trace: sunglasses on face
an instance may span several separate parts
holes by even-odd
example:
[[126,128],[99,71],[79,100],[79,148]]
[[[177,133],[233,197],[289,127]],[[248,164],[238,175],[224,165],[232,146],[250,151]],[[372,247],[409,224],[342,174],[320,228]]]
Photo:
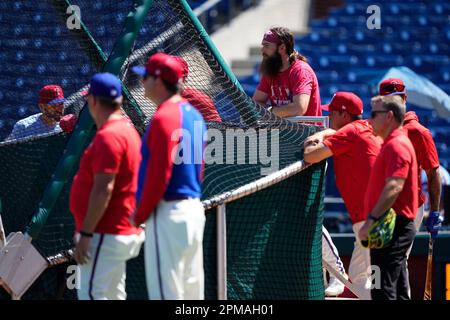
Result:
[[377,111],[372,111],[371,114],[371,118],[374,118],[378,115],[376,114],[383,113],[387,113],[391,110],[381,110]]
[[403,92],[405,88],[405,86],[400,84],[388,84],[384,86],[383,86],[381,90],[382,94],[385,95],[390,93],[399,92]]

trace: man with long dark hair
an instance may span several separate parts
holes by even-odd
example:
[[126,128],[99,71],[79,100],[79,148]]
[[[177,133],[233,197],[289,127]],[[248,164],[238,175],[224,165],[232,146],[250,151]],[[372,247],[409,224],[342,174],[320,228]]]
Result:
[[281,27],[275,27],[266,32],[263,38],[261,51],[263,59],[260,66],[261,80],[253,96],[253,100],[264,107],[268,106],[268,110],[281,117],[303,116],[321,116],[321,106],[318,80],[313,70],[307,62],[307,59],[294,50],[294,38],[292,33],[289,29]]

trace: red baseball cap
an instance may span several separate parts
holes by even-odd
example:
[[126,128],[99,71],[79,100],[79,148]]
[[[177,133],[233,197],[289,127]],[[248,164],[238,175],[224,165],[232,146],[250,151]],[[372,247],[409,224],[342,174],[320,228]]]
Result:
[[167,54],[161,53],[157,53],[151,56],[150,56],[145,66],[137,66],[132,68],[133,72],[142,76],[150,75],[160,77],[167,82],[171,84],[175,84],[179,82],[179,80],[183,78],[183,64],[175,57]]
[[38,103],[41,104],[55,104],[66,101],[65,100],[62,88],[58,85],[45,85],[39,92],[39,98]]
[[333,97],[330,103],[325,105],[322,105],[322,109],[328,111],[346,111],[351,114],[357,115],[361,115],[363,112],[363,102],[358,96],[351,92],[336,92]]
[[189,73],[189,69],[187,61],[183,58],[179,56],[172,56],[180,62],[183,67],[183,80],[187,80],[186,79]]
[[384,96],[389,95],[393,95],[406,94],[406,88],[402,80],[397,78],[389,78],[382,81],[379,86],[379,94]]

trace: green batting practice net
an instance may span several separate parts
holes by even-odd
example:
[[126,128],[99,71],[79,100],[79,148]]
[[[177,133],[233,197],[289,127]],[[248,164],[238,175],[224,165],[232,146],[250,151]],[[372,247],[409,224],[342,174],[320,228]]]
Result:
[[[123,109],[142,135],[157,107],[145,98],[140,79],[130,71],[133,66],[144,65],[149,55],[160,52],[181,56],[188,64],[188,72],[185,89],[201,91],[196,96],[198,107],[205,117],[209,111],[215,115],[207,123],[210,141],[206,162],[203,200],[233,190],[302,159],[304,139],[322,128],[318,126],[297,124],[275,117],[258,106],[246,95],[184,0],[130,1],[125,0],[73,1],[47,0],[0,1],[0,58],[0,98],[2,105],[0,112],[0,196],[5,233],[24,231],[39,210],[49,214],[46,222],[33,238],[33,243],[43,256],[48,257],[73,247],[73,220],[68,208],[70,184],[78,166],[78,158],[73,169],[66,172],[67,180],[65,184],[52,183],[55,171],[63,167],[69,142],[80,130],[80,121],[72,133],[59,130],[45,134],[38,128],[27,137],[17,138],[10,135],[16,122],[38,113],[38,91],[46,84],[59,84],[63,89],[66,100],[63,113],[80,116],[87,111],[82,94],[94,73],[104,69],[110,55],[126,43],[125,28],[130,13],[145,2],[151,6],[143,22],[134,33],[136,37],[118,73],[124,84],[125,100]],[[227,219],[228,299],[323,299],[323,283],[321,253],[321,230],[323,206],[324,163],[311,167],[279,183],[227,205]],[[23,299],[76,299],[76,291],[66,288],[68,263],[47,269],[24,295]],[[204,239],[205,294],[207,299],[217,299],[217,285],[215,208],[207,211]],[[142,251],[140,256],[127,264],[127,291],[129,299],[147,299]],[[42,209],[44,196],[53,200]],[[89,144],[89,140],[77,146],[81,151]]]

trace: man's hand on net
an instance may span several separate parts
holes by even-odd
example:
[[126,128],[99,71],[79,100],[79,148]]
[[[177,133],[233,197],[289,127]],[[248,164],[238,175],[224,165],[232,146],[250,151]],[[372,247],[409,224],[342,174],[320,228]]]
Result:
[[77,116],[73,114],[68,114],[61,118],[59,125],[63,131],[69,133],[73,131],[76,125],[77,121]]
[[442,226],[443,218],[438,211],[431,211],[429,215],[426,222],[426,226],[428,231],[431,235],[434,240],[436,238],[441,227]]

